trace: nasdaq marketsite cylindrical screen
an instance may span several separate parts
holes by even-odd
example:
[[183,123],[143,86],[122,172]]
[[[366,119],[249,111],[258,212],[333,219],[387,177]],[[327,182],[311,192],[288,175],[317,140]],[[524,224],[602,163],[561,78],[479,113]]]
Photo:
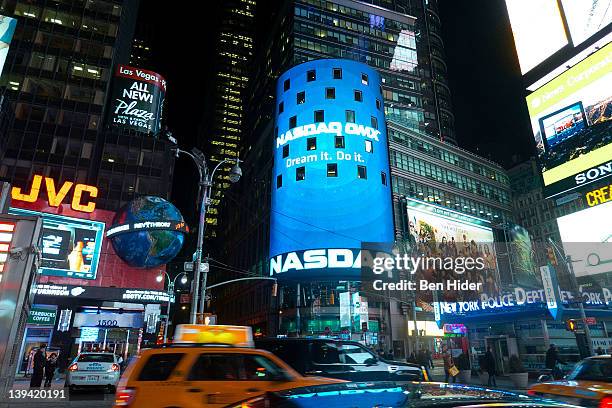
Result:
[[270,240],[270,274],[280,279],[360,279],[360,249],[363,242],[389,242],[393,240],[393,228],[387,136],[380,75],[367,65],[352,61],[337,59],[323,59],[308,62],[295,66],[279,77],[276,89],[275,137],[273,142],[274,160],[272,191]]

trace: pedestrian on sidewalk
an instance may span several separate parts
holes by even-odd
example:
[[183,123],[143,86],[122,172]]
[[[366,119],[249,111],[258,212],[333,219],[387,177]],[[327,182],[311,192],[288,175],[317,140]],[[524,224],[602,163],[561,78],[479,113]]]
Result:
[[449,384],[449,375],[452,379],[452,383],[456,383],[456,376],[452,376],[449,371],[454,365],[452,356],[446,347],[445,349],[444,347],[442,357],[444,366],[445,378],[445,382]]
[[42,344],[34,356],[33,367],[33,372],[30,383],[30,388],[40,388],[43,380],[44,372],[45,365],[47,360],[46,355],[46,345]]
[[58,365],[58,358],[56,353],[52,353],[47,361],[46,360],[45,367],[45,380],[44,387],[50,387],[55,373],[55,371]]
[[495,357],[491,350],[491,346],[488,346],[484,358],[484,367],[483,367],[489,376],[488,381],[488,386],[492,386],[497,387],[495,375],[496,375],[496,368]]
[[560,359],[559,353],[555,345],[556,344],[551,344],[546,354],[545,361],[546,368],[551,370],[551,373],[554,379],[560,379],[563,375],[563,373],[559,366],[560,364],[564,364],[564,361]]

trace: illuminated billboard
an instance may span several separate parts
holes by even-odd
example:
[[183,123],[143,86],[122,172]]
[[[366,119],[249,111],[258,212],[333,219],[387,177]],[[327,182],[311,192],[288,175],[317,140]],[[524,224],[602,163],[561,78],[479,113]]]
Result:
[[[407,211],[411,245],[416,247],[418,255],[432,257],[455,258],[459,257],[468,258],[482,258],[484,262],[484,268],[467,276],[470,281],[482,284],[483,291],[487,293],[499,293],[499,280],[497,276],[497,258],[495,253],[493,232],[489,221],[418,200],[407,198]],[[456,279],[462,276],[453,270],[435,271],[423,271],[423,277],[432,282],[439,282]],[[449,289],[444,295],[444,299],[455,299],[469,294],[452,293]]]
[[577,277],[591,277],[595,275],[606,274],[612,275],[612,224],[608,221],[612,219],[612,202],[607,202],[558,218],[557,222],[565,253],[573,258],[573,268]]
[[8,53],[11,42],[16,28],[17,20],[13,18],[1,15],[0,16],[0,76],[2,73],[3,69]]
[[574,47],[583,42],[599,31],[607,27],[612,21],[612,0],[561,0],[561,2]]
[[583,186],[612,174],[612,91],[612,42],[527,96],[527,103],[532,127],[538,152],[538,158],[542,169],[546,196],[550,197]]
[[160,123],[166,89],[166,80],[160,75],[154,72],[118,64],[113,83],[113,89],[110,113],[110,122],[114,127],[126,128],[146,133],[157,133],[160,129]]
[[550,56],[568,44],[562,17],[556,0],[505,0],[509,16],[520,67],[523,74],[531,70]]
[[68,277],[94,280],[96,276],[102,245],[105,224],[100,222],[15,208],[11,208],[9,213],[17,215],[33,215],[42,217],[43,221],[42,243],[41,241],[42,255],[41,266],[39,270],[42,275]]
[[270,275],[310,278],[358,278],[360,274],[360,249],[363,242],[392,242],[394,237],[393,228],[388,149],[380,75],[367,65],[348,60],[324,59],[300,64],[281,75],[277,83],[277,102],[275,137],[272,148],[274,153],[270,238]]

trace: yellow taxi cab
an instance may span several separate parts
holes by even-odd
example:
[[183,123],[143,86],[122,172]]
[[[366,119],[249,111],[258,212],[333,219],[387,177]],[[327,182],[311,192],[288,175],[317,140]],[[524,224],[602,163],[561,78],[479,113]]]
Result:
[[540,396],[582,406],[594,406],[599,407],[612,408],[612,355],[601,355],[587,358],[579,362],[570,373],[561,380],[557,381],[544,382],[531,386],[528,392],[529,395]]
[[115,407],[148,408],[178,406],[185,408],[220,407],[263,394],[268,391],[277,391],[306,386],[344,382],[345,381],[320,377],[304,377],[270,352],[254,348],[251,327],[230,326],[178,325],[176,330],[174,342],[150,349],[143,350],[130,364],[119,381],[116,392]]

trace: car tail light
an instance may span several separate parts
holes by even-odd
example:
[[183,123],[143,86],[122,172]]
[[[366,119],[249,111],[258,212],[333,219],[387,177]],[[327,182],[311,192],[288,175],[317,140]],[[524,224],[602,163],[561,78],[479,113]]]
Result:
[[232,408],[268,408],[272,405],[270,405],[270,400],[264,396],[259,396],[254,398],[244,401],[232,406]]
[[134,399],[136,394],[136,390],[131,388],[125,388],[123,389],[119,389],[116,391],[115,404],[116,407],[125,407],[130,406]]
[[109,371],[115,372],[113,371],[119,371],[120,369],[120,368],[119,364],[113,363]]
[[69,366],[68,371],[77,371],[78,369],[78,365],[77,363],[73,363],[73,364]]
[[531,396],[537,396],[537,394],[533,389],[532,391],[531,389],[527,391],[527,394]]
[[599,408],[612,408],[612,396],[607,396],[603,398],[602,398],[599,404]]

